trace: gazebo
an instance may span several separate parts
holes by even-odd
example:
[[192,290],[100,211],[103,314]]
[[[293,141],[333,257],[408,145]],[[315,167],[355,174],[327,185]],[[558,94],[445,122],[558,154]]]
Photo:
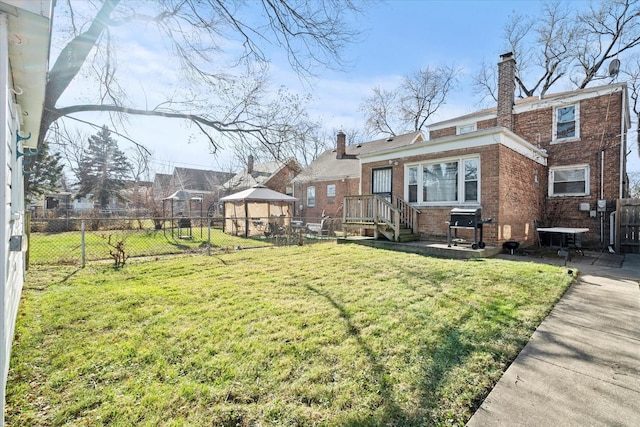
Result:
[[290,225],[295,203],[298,199],[272,190],[261,184],[257,184],[251,188],[219,199],[224,205],[224,231],[228,234],[247,237],[265,236],[277,233]]
[[[196,195],[184,190],[178,190],[173,194],[163,199],[163,218],[166,218],[165,211],[165,202],[170,200],[171,208],[170,217],[172,238],[174,233],[174,223],[175,219],[174,212],[174,203],[178,202],[183,204],[182,209],[178,214],[177,223],[179,238],[191,238],[192,236],[191,232],[192,206],[193,201],[200,204],[200,218],[201,238],[202,236],[202,207],[203,199],[201,195]],[[188,234],[184,234],[185,229],[188,229]],[[188,207],[188,212],[184,212]]]

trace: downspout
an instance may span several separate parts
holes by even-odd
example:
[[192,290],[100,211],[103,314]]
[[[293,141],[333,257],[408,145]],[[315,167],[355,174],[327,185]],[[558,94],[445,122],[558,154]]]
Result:
[[[600,199],[604,201],[604,148],[602,148],[601,150],[600,181]],[[601,248],[605,247],[604,246],[604,210],[600,214],[600,236]]]
[[609,251],[611,252],[615,252],[614,247],[615,249],[615,223],[616,211],[612,211],[609,216],[610,226],[610,230]]
[[620,151],[619,197],[620,198],[624,198],[624,181],[626,173],[626,135],[627,131],[626,122],[626,118],[628,113],[628,109],[627,92],[626,86],[624,86],[622,92],[622,104],[623,106],[621,114]]

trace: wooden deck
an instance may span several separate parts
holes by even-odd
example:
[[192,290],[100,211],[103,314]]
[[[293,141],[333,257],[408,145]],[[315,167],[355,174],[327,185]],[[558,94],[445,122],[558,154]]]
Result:
[[419,211],[400,198],[395,197],[394,204],[377,195],[369,194],[367,195],[359,195],[345,196],[343,214],[343,228],[350,229],[355,228],[373,230],[375,239],[380,234],[392,241],[407,241],[419,239],[417,228],[417,216]]

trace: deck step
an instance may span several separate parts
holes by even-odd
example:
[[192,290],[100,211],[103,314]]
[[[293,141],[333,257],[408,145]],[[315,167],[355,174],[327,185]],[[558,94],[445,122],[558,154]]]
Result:
[[406,234],[400,233],[398,240],[400,242],[404,242],[419,241],[420,239],[420,235],[418,234],[412,234],[414,233]]

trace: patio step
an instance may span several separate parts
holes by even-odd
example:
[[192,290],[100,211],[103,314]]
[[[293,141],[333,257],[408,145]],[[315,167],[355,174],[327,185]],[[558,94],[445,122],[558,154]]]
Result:
[[409,233],[405,233],[401,232],[398,237],[398,242],[407,242],[416,241],[420,240],[420,235],[418,234],[413,234],[409,229]]

